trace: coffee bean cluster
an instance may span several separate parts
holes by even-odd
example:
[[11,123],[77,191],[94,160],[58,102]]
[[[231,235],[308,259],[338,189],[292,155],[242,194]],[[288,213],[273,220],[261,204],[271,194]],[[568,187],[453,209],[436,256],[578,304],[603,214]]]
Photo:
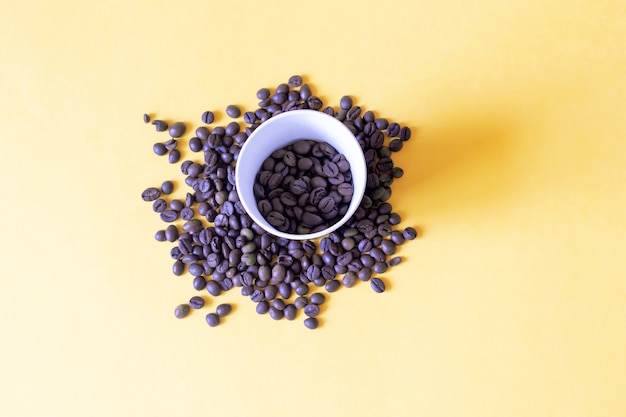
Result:
[[[380,293],[386,290],[385,279],[380,276],[403,260],[396,254],[398,246],[417,237],[417,232],[413,227],[398,228],[402,220],[389,203],[392,182],[403,175],[403,169],[394,165],[392,154],[401,150],[411,135],[410,129],[361,109],[349,96],[342,97],[338,108],[325,105],[300,76],[295,75],[274,89],[262,88],[257,91],[258,108],[242,113],[238,106],[229,105],[224,112],[233,120],[224,125],[215,125],[215,112],[208,110],[201,115],[202,124],[188,142],[193,157],[183,161],[180,167],[187,189],[184,198],[169,198],[175,187],[172,181],[166,180],[158,187],[147,187],[142,194],[142,200],[152,202],[152,208],[168,226],[155,233],[155,240],[173,243],[170,253],[173,260],[172,271],[175,276],[190,275],[194,290],[207,292],[214,297],[234,289],[256,304],[257,314],[266,314],[274,320],[293,320],[303,315],[306,328],[315,329],[319,324],[320,305],[328,298],[323,293],[333,293],[342,287],[351,288],[360,281],[368,281],[373,291]],[[241,147],[256,128],[277,114],[298,109],[319,110],[335,117],[350,129],[364,152],[368,173],[365,195],[354,215],[340,228],[319,240],[291,240],[274,236],[253,222],[244,209],[235,188],[235,167]],[[329,225],[334,219],[325,219],[322,213],[337,210],[338,217],[350,191],[349,169],[336,153],[321,161],[314,177],[297,184],[295,193],[290,187],[305,176],[307,170],[297,169],[287,185],[295,198],[301,185],[309,194],[307,204],[316,207],[316,215]],[[312,207],[299,214],[287,211],[292,199],[278,196],[284,211],[281,216],[289,219],[289,226],[271,211],[280,213],[266,188],[262,191],[255,186],[257,197],[275,226],[302,233],[324,226],[304,213],[313,213]],[[177,163],[183,154],[177,149],[178,140],[187,130],[183,123],[176,121],[169,130],[166,122],[157,119],[152,121],[158,132],[169,132],[170,139],[153,145],[154,154],[168,156],[169,163]],[[193,296],[189,304],[181,304],[175,310],[175,316],[181,319],[205,304]],[[297,153],[293,147],[274,152],[261,170],[275,170],[278,158],[284,163],[287,152]],[[316,175],[336,187],[311,200],[311,194],[318,184],[312,181]],[[210,327],[216,326],[229,308],[205,315]],[[330,179],[336,177],[335,170],[343,174],[343,182],[334,185]],[[304,139],[298,147],[324,147]],[[264,185],[261,175],[269,181],[271,175],[259,173],[259,184]],[[325,174],[323,167],[330,160],[336,167],[328,166]],[[261,201],[269,199],[272,211]]]
[[253,189],[260,213],[277,230],[292,234],[307,234],[324,230],[334,224],[346,214],[353,196],[353,186],[350,165],[346,157],[328,143],[312,140],[302,139],[273,152],[263,163],[257,175]]

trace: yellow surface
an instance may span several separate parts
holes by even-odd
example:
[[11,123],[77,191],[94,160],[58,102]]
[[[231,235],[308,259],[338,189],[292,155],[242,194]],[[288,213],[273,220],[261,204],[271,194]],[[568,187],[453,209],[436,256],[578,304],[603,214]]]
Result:
[[[624,209],[626,202],[626,10],[624,1],[336,1],[320,2],[278,1],[3,1],[0,16],[0,110],[2,145],[0,152],[2,240],[0,250],[1,273],[0,416],[281,416],[626,416],[626,233]],[[401,248],[404,263],[385,275],[391,289],[380,296],[363,284],[333,294],[323,312],[323,327],[312,333],[298,321],[278,323],[255,314],[253,305],[234,290],[183,321],[173,318],[173,307],[194,294],[189,278],[170,275],[169,245],[156,242],[152,235],[163,225],[139,195],[144,188],[172,178],[184,189],[178,168],[151,153],[152,143],[164,138],[140,120],[143,113],[196,125],[202,112],[235,102],[251,110],[258,87],[275,85],[300,72],[326,102],[336,104],[343,94],[352,94],[359,105],[412,127],[414,135],[396,161],[407,173],[394,187],[392,202],[406,225],[420,227],[423,237]],[[235,310],[219,328],[208,328],[203,317],[221,301],[235,303]]]

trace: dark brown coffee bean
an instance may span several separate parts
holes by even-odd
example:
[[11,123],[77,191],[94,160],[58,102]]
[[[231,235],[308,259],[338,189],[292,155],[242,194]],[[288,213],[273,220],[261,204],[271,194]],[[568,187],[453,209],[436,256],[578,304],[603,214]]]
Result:
[[164,131],[168,129],[168,123],[162,120],[154,120],[150,123],[155,126],[156,131],[160,132]]
[[190,306],[187,304],[180,304],[175,308],[174,313],[175,317],[179,319],[181,319],[185,317],[189,314],[190,310]]
[[319,324],[319,321],[314,317],[309,317],[303,321],[305,326],[306,327],[310,329],[314,329],[318,328]]
[[400,130],[399,137],[401,141],[405,141],[409,140],[411,136],[411,132],[410,128],[406,127],[402,127]]
[[293,88],[300,87],[298,86],[302,85],[302,77],[299,75],[294,75],[290,77],[288,81],[288,85]]
[[400,127],[398,123],[392,122],[387,127],[386,132],[389,137],[395,137],[399,135],[400,131]]
[[225,110],[226,114],[230,117],[233,118],[237,118],[241,116],[241,110],[235,105],[228,105]]
[[337,291],[340,287],[340,282],[337,280],[334,279],[329,281],[325,284],[325,288],[327,292],[331,293]]
[[385,285],[383,281],[379,278],[372,278],[370,281],[371,288],[377,293],[381,293],[385,291]]
[[184,123],[180,122],[175,122],[169,129],[169,133],[172,138],[177,138],[181,136],[185,133],[186,129],[186,127]]
[[148,202],[156,200],[160,197],[161,193],[161,192],[158,188],[154,187],[149,187],[142,192],[142,200]]

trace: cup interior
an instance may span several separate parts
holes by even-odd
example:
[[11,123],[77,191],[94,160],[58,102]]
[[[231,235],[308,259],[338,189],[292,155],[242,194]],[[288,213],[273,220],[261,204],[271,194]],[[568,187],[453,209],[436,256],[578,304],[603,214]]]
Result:
[[[313,110],[294,110],[277,115],[263,123],[252,132],[242,147],[239,154],[236,167],[236,189],[243,206],[254,222],[271,234],[293,240],[306,240],[319,238],[341,227],[354,213],[360,204],[365,191],[367,174],[365,161],[361,147],[352,133],[343,123],[332,116]],[[264,161],[272,152],[300,139],[310,139],[327,142],[346,157],[350,164],[354,192],[353,198],[345,215],[336,223],[324,230],[315,233],[303,234],[292,234],[281,232],[270,225],[260,213],[253,190],[256,176]]]

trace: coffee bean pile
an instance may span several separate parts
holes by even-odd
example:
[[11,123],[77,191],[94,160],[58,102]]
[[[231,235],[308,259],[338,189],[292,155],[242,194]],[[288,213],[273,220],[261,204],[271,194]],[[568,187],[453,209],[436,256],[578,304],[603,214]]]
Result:
[[[203,112],[201,119],[203,123],[189,141],[189,150],[201,157],[183,161],[180,166],[188,190],[184,199],[164,198],[175,190],[171,181],[143,190],[142,199],[152,203],[153,210],[168,225],[155,233],[155,240],[174,243],[170,253],[173,260],[172,273],[178,276],[190,274],[195,291],[206,291],[214,297],[235,288],[256,304],[257,314],[268,314],[273,320],[295,320],[300,314],[305,316],[304,325],[311,329],[318,328],[320,306],[327,300],[322,291],[333,293],[342,287],[351,288],[359,281],[369,281],[372,290],[378,293],[385,292],[385,280],[379,276],[403,260],[395,255],[398,246],[417,237],[416,229],[409,227],[398,229],[401,219],[389,203],[392,182],[403,175],[403,169],[394,165],[392,157],[412,135],[410,129],[375,115],[372,111],[364,111],[348,96],[341,97],[339,108],[323,105],[322,100],[295,74],[286,83],[278,85],[273,91],[264,87],[257,91],[258,109],[242,113],[238,106],[229,105],[224,112],[232,120],[224,126],[214,125],[215,116],[212,111]],[[364,153],[367,167],[366,191],[359,207],[346,224],[318,241],[290,240],[272,235],[253,222],[240,201],[235,186],[235,166],[241,147],[251,133],[264,122],[281,113],[299,109],[310,109],[322,111],[342,121],[355,136]],[[169,132],[170,139],[155,144],[152,149],[156,155],[168,155],[169,163],[177,163],[181,157],[177,139],[185,133],[187,127],[179,121],[169,127],[167,122],[158,119],[151,122],[158,132]],[[189,302],[176,307],[174,316],[181,318],[204,305],[204,299],[194,296]],[[289,220],[289,231],[293,223],[299,233],[316,226],[286,211],[281,215]],[[216,312],[206,314],[206,320],[210,327],[220,325],[220,318],[230,312],[231,308],[220,305]],[[148,123],[151,117],[144,115],[144,122]],[[337,191],[341,197],[349,190]]]
[[269,224],[278,230],[292,234],[304,234],[313,233],[327,229],[338,221],[346,214],[353,196],[352,176],[348,159],[328,143],[311,140],[298,140],[298,141],[275,151],[264,161],[257,175],[253,189],[259,211]]

